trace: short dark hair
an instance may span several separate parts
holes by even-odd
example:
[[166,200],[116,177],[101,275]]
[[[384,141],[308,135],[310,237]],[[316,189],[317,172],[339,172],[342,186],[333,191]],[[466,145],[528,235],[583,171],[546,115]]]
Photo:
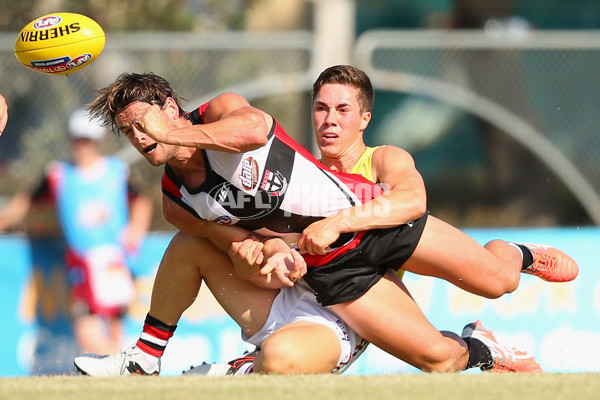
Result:
[[372,110],[374,99],[374,91],[370,80],[365,72],[355,67],[348,65],[335,65],[324,70],[313,84],[312,93],[312,100],[314,101],[322,86],[326,84],[342,84],[351,86],[359,89],[359,93],[358,100],[361,113],[368,112]]
[[145,102],[151,104],[158,104],[162,106],[168,97],[174,98],[179,108],[180,116],[184,113],[181,103],[181,100],[169,83],[163,78],[150,72],[141,74],[135,73],[123,73],[111,84],[103,88],[97,90],[98,96],[86,106],[92,119],[96,119],[100,120],[103,126],[110,126],[113,132],[120,133],[115,121],[116,115],[122,111],[130,104],[137,101]]

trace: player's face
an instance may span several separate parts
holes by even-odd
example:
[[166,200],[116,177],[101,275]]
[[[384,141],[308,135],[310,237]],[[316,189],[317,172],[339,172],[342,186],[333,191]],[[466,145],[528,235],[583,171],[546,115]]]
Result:
[[370,120],[370,112],[361,113],[358,101],[359,89],[351,86],[339,84],[326,84],[321,87],[314,100],[312,112],[312,120],[313,130],[317,144],[323,154],[333,156],[339,155],[354,145],[362,144],[362,133]]
[[136,121],[146,112],[151,105],[145,102],[134,102],[129,105],[114,118],[121,133],[126,136],[130,143],[135,147],[137,151],[145,157],[152,165],[156,166],[164,164],[172,159],[176,154],[178,147],[170,144],[160,143],[156,141],[146,134],[142,127]]

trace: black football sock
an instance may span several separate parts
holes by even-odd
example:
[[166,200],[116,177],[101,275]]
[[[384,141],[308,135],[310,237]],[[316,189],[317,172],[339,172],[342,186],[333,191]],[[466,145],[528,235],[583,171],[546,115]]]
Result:
[[514,243],[515,245],[521,249],[523,256],[522,266],[522,270],[526,269],[532,265],[534,260],[533,255],[531,251],[528,247],[525,246],[520,244]]
[[494,361],[491,353],[488,347],[483,344],[480,340],[470,337],[462,339],[466,342],[469,352],[469,357],[466,369],[473,368],[479,368],[482,370],[488,370],[494,367]]

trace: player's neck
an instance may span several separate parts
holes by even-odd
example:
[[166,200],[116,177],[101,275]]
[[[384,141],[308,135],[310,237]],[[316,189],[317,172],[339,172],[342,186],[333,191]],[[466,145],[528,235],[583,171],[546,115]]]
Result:
[[169,161],[169,165],[175,174],[183,180],[185,186],[191,189],[199,187],[206,179],[206,167],[202,151],[198,149],[182,148],[186,151],[192,151],[192,153],[181,158],[181,154]]
[[349,148],[337,154],[322,154],[322,162],[330,168],[336,171],[348,173],[352,169],[366,149],[366,145],[362,142],[361,142],[356,145]]

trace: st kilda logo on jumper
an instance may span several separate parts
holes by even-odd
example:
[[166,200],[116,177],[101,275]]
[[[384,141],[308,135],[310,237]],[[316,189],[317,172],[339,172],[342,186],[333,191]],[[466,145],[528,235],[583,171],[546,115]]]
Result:
[[[259,170],[258,163],[251,157],[247,157],[242,162],[240,171],[238,176],[239,180],[237,185],[231,182],[224,182],[216,186],[208,194],[221,206],[234,217],[240,220],[255,219],[262,217],[278,209],[282,199],[282,195],[285,191],[287,187],[287,180],[280,172],[266,171],[265,178],[261,181],[260,188],[253,193],[249,193],[256,189],[259,178]],[[221,216],[218,218],[220,223],[232,223]]]
[[282,196],[285,192],[287,188],[288,183],[286,177],[278,171],[274,171],[266,170],[260,188],[265,191],[271,196]]

